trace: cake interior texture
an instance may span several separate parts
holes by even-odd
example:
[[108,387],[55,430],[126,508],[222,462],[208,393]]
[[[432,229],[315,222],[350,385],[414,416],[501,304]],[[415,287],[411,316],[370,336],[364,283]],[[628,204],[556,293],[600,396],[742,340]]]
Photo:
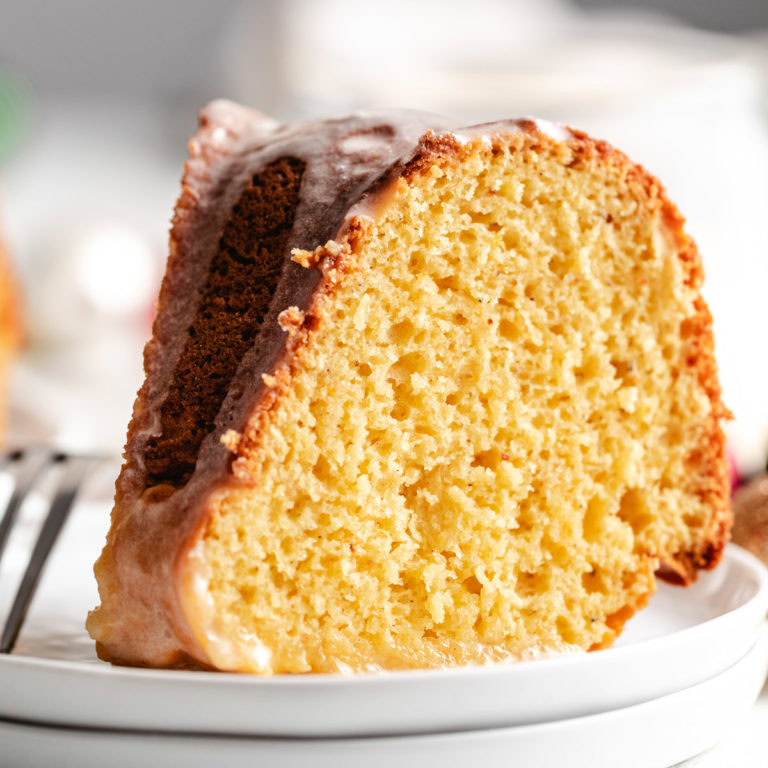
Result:
[[[520,134],[510,139],[474,143],[453,156],[418,165],[398,181],[386,210],[351,243],[326,251],[326,279],[313,307],[313,325],[291,359],[290,376],[264,379],[276,394],[258,413],[258,426],[239,438],[239,452],[246,454],[250,481],[224,486],[182,563],[184,614],[212,667],[264,673],[436,667],[608,646],[626,621],[652,594],[659,564],[681,582],[715,559],[722,544],[725,477],[719,396],[713,367],[708,313],[699,296],[701,273],[693,244],[682,234],[680,217],[644,171],[590,145],[580,151]],[[166,446],[150,484],[181,485],[195,464],[192,427]],[[221,372],[223,389],[237,362],[221,370],[213,353],[194,360],[195,380],[205,384]],[[231,335],[225,322],[209,349],[228,349]],[[202,432],[210,428],[210,414],[200,420]]]

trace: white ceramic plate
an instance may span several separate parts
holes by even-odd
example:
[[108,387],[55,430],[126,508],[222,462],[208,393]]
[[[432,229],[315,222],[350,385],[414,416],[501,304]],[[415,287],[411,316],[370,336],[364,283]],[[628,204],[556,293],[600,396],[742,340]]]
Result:
[[[745,551],[729,546],[722,564],[687,590],[662,584],[648,607],[633,619],[614,648],[604,651],[509,665],[441,671],[389,673],[350,677],[323,675],[263,678],[210,673],[113,668],[96,660],[83,627],[85,611],[97,601],[90,567],[102,543],[108,516],[107,504],[80,504],[48,568],[15,655],[0,658],[0,717],[75,726],[292,737],[340,737],[419,733],[510,726],[583,716],[640,703],[694,685],[719,673],[736,663],[754,643],[768,606],[768,572]],[[0,576],[0,617],[25,560],[23,530]],[[30,539],[34,515],[30,512],[25,526]]]
[[465,768],[469,765],[510,765],[538,768],[561,766],[576,768],[666,768],[694,756],[716,744],[755,701],[768,667],[768,638],[764,635],[744,658],[724,672],[700,684],[642,704],[602,714],[533,725],[442,734],[342,739],[270,739],[247,737],[85,730],[0,721],[0,740],[4,764],[16,766],[53,766],[60,768],[133,768],[140,765],[183,765],[187,768],[238,768],[247,766],[335,768],[342,766],[382,766]]

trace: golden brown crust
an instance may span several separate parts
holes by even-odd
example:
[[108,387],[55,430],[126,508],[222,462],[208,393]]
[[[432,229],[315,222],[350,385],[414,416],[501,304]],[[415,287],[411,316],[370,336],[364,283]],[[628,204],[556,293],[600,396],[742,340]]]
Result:
[[[703,431],[698,448],[689,454],[687,462],[698,482],[697,493],[712,510],[708,536],[700,542],[698,547],[687,552],[675,553],[673,563],[666,563],[677,575],[668,578],[665,571],[659,575],[674,583],[690,584],[695,579],[697,569],[711,569],[719,562],[728,539],[732,520],[729,503],[730,483],[725,448],[725,436],[720,423],[722,418],[731,418],[731,414],[722,402],[715,358],[711,315],[703,299],[699,296],[696,301],[694,315],[684,322],[681,332],[688,341],[687,355],[684,363],[695,370],[701,387],[709,399],[711,404],[708,427]],[[695,247],[690,240],[687,254],[694,253],[689,257],[692,271],[701,269]]]

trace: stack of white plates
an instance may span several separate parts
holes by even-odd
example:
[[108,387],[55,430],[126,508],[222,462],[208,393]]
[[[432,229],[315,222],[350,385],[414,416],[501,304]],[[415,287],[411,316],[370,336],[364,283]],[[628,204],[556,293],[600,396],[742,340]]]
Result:
[[[763,629],[768,602],[768,573],[753,556],[729,545],[722,564],[687,590],[662,584],[647,609],[633,619],[615,647],[605,651],[512,664],[454,670],[371,674],[349,677],[324,675],[263,678],[210,673],[113,668],[96,660],[82,626],[86,608],[96,602],[89,565],[100,547],[108,513],[104,504],[80,504],[51,561],[15,654],[0,659],[0,761],[3,765],[110,766],[150,765],[239,766],[440,765],[444,768],[472,764],[537,766],[664,768],[712,747],[755,701],[768,669],[768,633]],[[0,612],[8,600],[25,558],[17,554],[0,573]],[[13,553],[23,552],[23,529]]]

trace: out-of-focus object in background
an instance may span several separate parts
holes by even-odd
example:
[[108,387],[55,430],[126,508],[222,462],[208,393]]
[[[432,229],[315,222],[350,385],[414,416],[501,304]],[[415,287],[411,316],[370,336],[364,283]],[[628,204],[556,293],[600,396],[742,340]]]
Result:
[[21,342],[22,336],[22,329],[20,303],[15,281],[0,232],[0,442],[2,442],[6,417],[7,403],[7,381],[10,365]]
[[126,322],[138,324],[148,330],[147,309],[151,304],[158,285],[155,258],[150,245],[140,232],[122,223],[96,221],[83,223],[65,231],[54,231],[50,248],[57,250],[57,257],[48,262],[36,288],[33,319],[36,335],[38,339],[67,341],[76,336],[82,340],[92,339]]
[[732,532],[732,540],[737,544],[747,549],[768,565],[768,473],[764,473],[759,476],[737,490],[733,498],[733,506],[734,521]]
[[9,156],[22,142],[28,125],[27,92],[22,82],[0,68],[0,163]]
[[2,170],[7,190],[8,235],[26,288],[29,342],[13,372],[8,437],[16,443],[52,443],[74,451],[101,451],[118,455],[123,443],[125,423],[141,379],[141,351],[148,336],[166,248],[168,211],[176,193],[178,170],[165,155],[163,135],[169,112],[125,100],[72,98],[40,101],[29,138]]
[[[10,365],[22,339],[21,304],[16,281],[10,263],[8,251],[2,231],[0,231],[0,442],[4,433],[7,405],[7,381]],[[0,161],[19,143],[25,121],[24,92],[19,82],[0,71]]]
[[253,46],[253,37],[264,23],[263,15],[247,3],[234,21],[222,58],[229,62],[229,94],[285,118],[396,104],[460,116],[473,123],[512,113],[533,115],[574,125],[617,146],[665,180],[670,195],[688,215],[688,229],[698,243],[707,273],[705,296],[712,309],[725,401],[737,417],[726,429],[740,469],[748,475],[761,468],[768,439],[767,356],[744,352],[745,332],[768,326],[768,303],[763,298],[768,279],[768,229],[763,224],[768,205],[768,135],[765,111],[766,65],[764,41],[691,29],[660,13],[639,8],[586,13],[565,2],[546,0],[537,3],[509,0],[425,0],[416,4],[405,0],[287,0],[272,10],[274,33],[268,46]]
[[41,240],[33,296],[29,304],[29,324],[35,343],[17,374],[17,392],[23,388],[25,395],[14,399],[14,430],[20,439],[49,440],[73,448],[117,451],[113,423],[124,418],[128,407],[122,404],[136,389],[134,365],[151,325],[152,309],[159,282],[156,253],[147,237],[138,229],[124,222],[105,219],[85,220],[55,227]]

